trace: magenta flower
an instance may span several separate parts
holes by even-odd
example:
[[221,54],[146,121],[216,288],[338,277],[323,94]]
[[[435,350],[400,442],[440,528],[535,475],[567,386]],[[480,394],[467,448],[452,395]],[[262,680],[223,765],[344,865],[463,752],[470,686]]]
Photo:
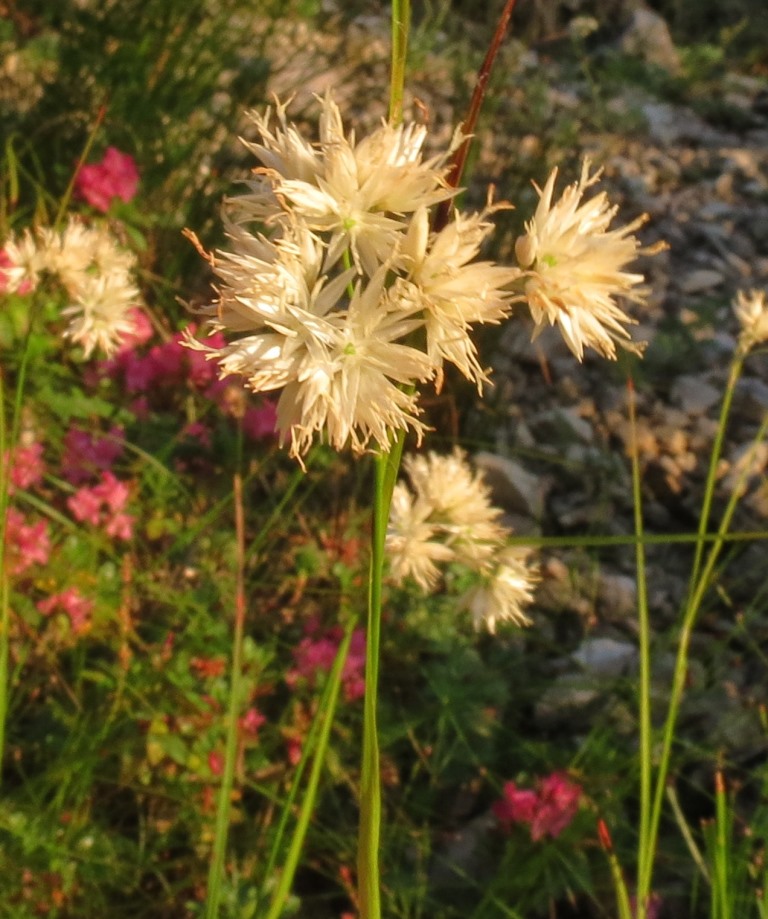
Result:
[[134,518],[123,510],[130,496],[130,490],[128,484],[119,480],[110,472],[104,472],[98,485],[91,487],[84,486],[67,499],[67,505],[75,518],[81,522],[87,522],[94,526],[103,528],[106,534],[112,538],[128,540],[132,537]]
[[261,713],[255,707],[251,707],[240,720],[240,726],[242,730],[252,738],[256,737],[259,729],[267,720],[265,716]]
[[82,596],[77,589],[73,587],[51,596],[37,603],[37,609],[44,615],[49,616],[60,611],[67,616],[73,633],[81,634],[88,630],[94,605],[93,601]]
[[89,433],[77,428],[70,428],[64,438],[64,455],[62,459],[62,474],[71,483],[75,485],[81,484],[100,471],[109,469],[124,450],[122,441],[124,432],[120,426],[114,426],[107,437]]
[[[305,636],[293,652],[296,666],[286,674],[286,683],[293,688],[303,680],[314,686],[318,673],[330,671],[339,648],[343,633],[341,627],[335,627],[316,638],[317,622],[312,619],[305,631]],[[363,696],[365,689],[364,675],[365,659],[365,632],[361,629],[354,629],[348,654],[342,673],[342,680],[345,697],[349,702]]]
[[48,561],[51,550],[47,524],[44,520],[33,524],[29,524],[23,514],[14,508],[9,508],[7,512],[6,525],[6,537],[7,561],[10,572],[14,575],[21,574],[34,564],[45,565]]
[[513,782],[507,782],[504,786],[502,799],[494,804],[492,810],[502,827],[509,829],[513,823],[525,823],[529,825],[532,841],[538,841],[548,835],[555,839],[570,824],[577,812],[583,791],[581,786],[571,781],[565,772],[556,772],[537,781],[536,790],[521,789]]
[[8,468],[10,483],[9,494],[13,494],[16,489],[27,489],[41,481],[45,470],[45,465],[43,459],[43,445],[36,442],[25,446],[17,446],[15,450],[6,452],[4,460]]
[[135,162],[131,156],[120,151],[114,147],[108,147],[101,162],[83,166],[78,173],[75,182],[76,192],[94,208],[104,213],[108,211],[113,199],[118,198],[125,202],[132,200],[138,188],[139,176]]
[[247,408],[242,419],[242,426],[244,434],[250,439],[258,440],[277,436],[276,428],[277,420],[276,404],[270,400],[266,400],[260,405]]

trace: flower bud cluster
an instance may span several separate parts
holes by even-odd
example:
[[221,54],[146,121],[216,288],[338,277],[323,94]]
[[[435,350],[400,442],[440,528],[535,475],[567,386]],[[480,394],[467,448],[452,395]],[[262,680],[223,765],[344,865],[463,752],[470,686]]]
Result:
[[26,293],[34,289],[46,278],[51,278],[63,288],[69,301],[61,314],[69,319],[64,335],[82,346],[87,358],[97,348],[108,356],[116,351],[122,340],[134,332],[134,323],[131,311],[140,301],[140,294],[131,276],[135,266],[133,254],[120,246],[106,227],[99,225],[87,226],[73,218],[62,231],[41,227],[26,230],[20,237],[7,239],[4,249],[6,263],[2,269],[5,289],[11,292]]
[[448,152],[429,159],[423,154],[426,128],[412,124],[394,126],[386,123],[360,142],[345,132],[338,107],[328,95],[322,100],[318,143],[308,143],[287,120],[284,105],[252,116],[261,140],[246,145],[260,162],[243,194],[225,201],[224,218],[230,246],[208,257],[220,282],[217,301],[202,309],[215,329],[229,333],[224,348],[188,341],[219,362],[221,375],[239,374],[253,391],[281,390],[277,411],[279,433],[296,457],[304,454],[318,436],[339,450],[348,444],[358,453],[373,443],[388,451],[395,432],[410,429],[421,435],[416,385],[431,380],[439,387],[446,361],[479,386],[486,378],[469,333],[474,323],[496,323],[508,314],[513,294],[509,288],[521,271],[476,259],[483,241],[491,231],[491,204],[481,213],[454,215],[444,227],[435,231],[430,224],[430,210],[457,194],[446,182]]
[[387,541],[387,551],[393,579],[400,584],[410,577],[426,592],[433,591],[438,585],[443,568],[455,564],[474,573],[478,581],[462,598],[461,605],[469,610],[476,626],[483,624],[493,633],[497,621],[512,621],[522,625],[528,621],[522,609],[531,601],[534,587],[538,579],[535,570],[528,561],[529,550],[524,547],[508,545],[510,530],[500,523],[501,511],[490,503],[490,493],[480,474],[471,470],[462,451],[458,449],[446,457],[430,451],[427,455],[411,455],[404,460],[404,467],[410,480],[411,488],[400,482],[394,488]]

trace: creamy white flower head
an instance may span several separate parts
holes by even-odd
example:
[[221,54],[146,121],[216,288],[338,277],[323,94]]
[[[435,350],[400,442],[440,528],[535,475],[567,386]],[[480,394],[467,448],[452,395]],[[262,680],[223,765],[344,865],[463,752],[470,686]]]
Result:
[[387,541],[387,553],[392,577],[396,583],[401,584],[408,578],[412,578],[425,593],[434,590],[440,577],[440,566],[455,561],[456,555],[453,549],[445,543],[441,528],[428,521],[432,508],[422,500],[415,500],[404,483],[398,481],[393,492]]
[[421,438],[424,428],[418,420],[417,397],[403,388],[430,379],[434,370],[425,354],[399,341],[420,325],[420,320],[412,319],[400,309],[392,310],[384,285],[388,267],[383,265],[365,287],[359,281],[347,309],[326,315],[321,331],[328,331],[327,343],[316,334],[306,339],[306,354],[296,378],[285,387],[278,402],[277,425],[283,442],[290,436],[292,455],[299,456],[308,450],[315,433],[322,433],[330,444],[339,450],[349,444],[355,453],[363,452],[372,439],[384,451],[389,451],[393,432],[411,429]]
[[56,280],[66,292],[70,302],[61,314],[71,319],[64,336],[82,345],[87,358],[98,348],[107,355],[113,354],[123,337],[134,332],[134,324],[129,311],[140,302],[140,294],[129,273],[135,264],[134,255],[120,246],[105,226],[87,226],[72,217],[61,232],[45,226],[26,231],[20,241],[10,240],[4,248],[13,265],[4,269],[10,289],[17,290],[25,281],[34,288],[45,274]]
[[109,274],[83,275],[76,290],[70,291],[74,302],[62,311],[62,315],[70,317],[70,321],[64,336],[83,346],[86,359],[97,347],[108,357],[118,348],[121,340],[135,331],[131,310],[139,301],[139,292],[127,275],[115,272]]
[[438,370],[438,390],[441,384],[443,361],[453,362],[466,378],[477,383],[479,391],[487,377],[478,362],[476,350],[470,335],[472,325],[476,323],[497,323],[508,315],[512,293],[505,288],[521,274],[520,269],[497,265],[489,261],[474,261],[484,240],[494,229],[487,217],[498,208],[490,205],[483,212],[467,215],[458,214],[438,233],[429,233],[429,217],[426,208],[420,208],[413,216],[405,239],[399,251],[399,256],[409,273],[399,295],[424,311],[427,340],[427,352]]
[[71,294],[75,295],[84,282],[84,277],[89,273],[101,275],[111,274],[126,275],[134,266],[134,258],[130,252],[118,246],[113,236],[106,227],[85,225],[72,217],[62,232],[46,228],[39,231],[39,245],[49,271],[57,275],[58,279]]
[[739,291],[732,305],[741,326],[741,332],[739,338],[740,349],[745,353],[755,346],[768,340],[768,303],[766,299],[766,291],[753,290],[748,292]]
[[566,188],[559,201],[552,203],[557,171],[553,169],[543,189],[538,189],[540,200],[533,218],[526,225],[526,233],[517,240],[515,250],[520,265],[527,270],[525,297],[536,325],[534,338],[548,325],[558,325],[568,346],[578,359],[582,360],[585,347],[592,347],[607,358],[615,359],[617,344],[630,351],[641,352],[642,345],[633,341],[625,326],[634,322],[616,305],[615,298],[621,296],[635,302],[642,302],[645,293],[638,287],[644,276],[625,271],[625,266],[639,254],[659,251],[664,245],[643,249],[633,232],[646,221],[644,216],[619,229],[608,229],[618,209],[609,204],[606,194],[602,192],[582,202],[584,194],[600,177],[600,170],[590,176],[590,163],[585,160],[579,181]]
[[10,292],[16,292],[21,288],[34,289],[37,285],[42,274],[49,269],[45,252],[41,248],[35,234],[30,229],[26,229],[20,237],[11,236],[5,243],[3,248],[10,264],[4,265],[2,270],[5,277],[5,285]]
[[391,575],[397,584],[411,577],[425,592],[435,590],[442,569],[449,564],[459,565],[480,577],[479,582],[464,595],[460,604],[471,612],[476,625],[485,624],[492,633],[497,622],[505,620],[523,624],[528,623],[522,607],[530,603],[537,578],[534,567],[528,561],[529,549],[506,545],[510,532],[498,522],[501,512],[490,504],[489,492],[480,475],[471,470],[462,451],[457,449],[447,457],[430,452],[426,455],[410,455],[403,462],[411,483],[411,491],[401,482],[396,485],[393,495],[386,546]]
[[[462,451],[458,448],[446,457],[430,451],[427,455],[413,454],[404,459],[404,468],[410,480],[412,491],[400,482],[397,487],[397,501],[393,503],[388,538],[388,547],[393,573],[398,581],[408,572],[422,587],[434,585],[437,575],[433,562],[454,561],[474,571],[486,571],[509,532],[498,522],[502,512],[491,505],[489,491],[480,474],[471,470]],[[418,540],[423,538],[425,545],[419,549]],[[442,545],[445,551],[441,554],[437,545]]]
[[358,144],[353,133],[345,135],[340,112],[329,94],[321,100],[320,141],[316,146],[308,144],[285,121],[285,106],[278,106],[277,115],[280,128],[270,129],[270,112],[265,117],[253,116],[261,135],[261,144],[247,144],[265,166],[260,172],[266,178],[266,185],[258,180],[244,211],[254,215],[267,214],[274,220],[271,202],[284,202],[284,207],[302,218],[312,230],[330,233],[329,258],[334,262],[349,245],[359,269],[371,277],[380,265],[390,259],[405,225],[402,218],[423,206],[428,207],[457,193],[445,183],[446,161],[453,147],[440,156],[423,161],[422,151],[427,129],[412,124],[393,126],[386,123]]
[[538,581],[538,574],[528,561],[528,550],[522,547],[509,546],[499,553],[495,570],[480,583],[468,591],[463,598],[462,604],[470,613],[476,628],[485,626],[489,632],[495,633],[497,622],[511,622],[517,625],[526,625],[531,622],[524,612],[524,607],[532,603],[535,586]]

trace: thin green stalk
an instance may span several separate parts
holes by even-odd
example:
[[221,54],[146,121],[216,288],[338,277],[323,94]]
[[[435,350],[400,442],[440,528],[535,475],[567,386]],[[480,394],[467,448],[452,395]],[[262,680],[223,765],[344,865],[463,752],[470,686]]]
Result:
[[393,0],[391,16],[391,32],[392,40],[390,86],[389,103],[389,120],[394,126],[402,122],[404,88],[409,34],[410,30],[411,13],[410,0]]
[[691,856],[708,885],[711,885],[711,876],[705,860],[695,840],[681,807],[674,784],[670,783],[666,789],[667,798],[676,821]]
[[[378,739],[377,716],[383,573],[385,557],[385,540],[392,493],[402,454],[405,432],[400,432],[389,454],[377,454],[375,461],[375,482],[366,639],[366,658],[362,757],[357,867],[360,919],[381,919],[379,856],[381,825],[380,757]],[[392,37],[389,119],[393,125],[402,122],[403,100],[410,21],[410,0],[393,0],[391,17]]]
[[[323,768],[341,685],[343,668],[348,652],[354,628],[357,620],[353,617],[348,624],[333,665],[319,711],[318,716],[321,721],[321,726],[307,787],[284,866],[266,919],[279,919],[290,892],[316,799],[320,776]],[[287,804],[284,814],[289,810]]]
[[243,646],[246,603],[244,580],[245,558],[245,533],[241,475],[235,472],[233,484],[235,515],[236,553],[236,575],[234,629],[231,665],[227,731],[224,768],[218,798],[214,841],[208,880],[205,914],[206,919],[218,919],[221,899],[228,834],[238,735],[238,717],[242,699],[243,679]]
[[697,534],[698,538],[696,545],[694,561],[689,582],[689,594],[693,592],[699,572],[703,556],[705,540],[715,488],[717,469],[722,452],[727,424],[736,384],[741,374],[745,355],[739,350],[731,364],[722,404],[714,442],[710,458]]
[[7,430],[5,410],[4,377],[0,367],[0,596],[0,787],[2,782],[7,717],[9,704],[10,598],[10,589],[7,575],[5,555],[7,520],[9,501],[9,465],[5,461],[6,452],[9,456],[18,444],[22,413],[23,397],[31,352],[30,343],[37,312],[36,301],[32,302],[16,382],[11,419],[10,434]]
[[[637,437],[635,394],[634,386],[631,379],[628,384],[628,394],[631,441],[630,451],[631,455],[634,520],[634,528],[636,539],[636,562],[638,602],[639,649],[640,667],[638,694],[639,719],[640,815],[638,842],[638,876],[645,877],[648,873],[646,862],[653,855],[650,843],[653,747],[651,715],[651,633],[647,594],[647,573],[645,552],[640,470]],[[637,887],[637,919],[646,919],[646,898],[650,891]]]
[[604,820],[599,817],[597,826],[599,839],[608,859],[617,903],[617,912],[619,919],[635,919],[632,912],[628,890],[622,869],[614,849],[610,832]]
[[[686,680],[689,648],[696,619],[705,595],[710,585],[715,567],[726,541],[725,537],[739,501],[742,482],[749,465],[747,461],[744,473],[733,489],[708,555],[692,593],[686,604],[680,632],[670,695],[663,731],[661,750],[657,770],[648,840],[649,849],[644,865],[644,873],[638,872],[638,899],[643,891],[647,895],[651,889],[654,855],[658,837],[658,830],[678,715]],[[768,417],[765,418],[753,442],[753,450],[765,437],[768,430]]]

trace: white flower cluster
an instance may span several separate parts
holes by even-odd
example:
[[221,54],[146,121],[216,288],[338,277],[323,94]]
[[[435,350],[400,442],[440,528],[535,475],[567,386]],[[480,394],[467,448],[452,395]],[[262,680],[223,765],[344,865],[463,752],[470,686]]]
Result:
[[534,216],[526,225],[526,233],[516,241],[515,250],[519,263],[526,271],[525,296],[535,323],[534,339],[548,325],[558,325],[567,345],[578,359],[582,360],[585,346],[592,347],[607,358],[616,359],[616,344],[640,354],[644,345],[633,342],[625,326],[634,322],[616,304],[617,295],[638,303],[644,299],[643,276],[625,271],[625,266],[639,254],[653,254],[665,248],[663,242],[644,249],[632,233],[646,221],[645,215],[618,229],[608,229],[617,211],[603,191],[583,202],[584,193],[600,178],[600,170],[590,176],[590,163],[585,160],[579,181],[567,187],[558,201],[552,204],[557,172],[553,169],[543,189],[537,188],[540,200]]
[[521,271],[474,259],[490,230],[491,204],[481,213],[455,215],[441,230],[430,229],[430,209],[457,194],[445,181],[447,155],[424,158],[425,128],[413,124],[394,126],[385,123],[361,142],[345,132],[338,106],[327,95],[322,101],[318,144],[308,143],[287,120],[284,106],[253,116],[261,142],[246,144],[260,162],[244,194],[225,202],[224,219],[231,247],[209,258],[221,283],[217,302],[203,309],[213,327],[234,334],[225,347],[217,349],[189,340],[219,362],[222,374],[242,374],[245,384],[255,391],[282,390],[277,407],[279,433],[296,457],[305,453],[317,435],[338,449],[348,444],[358,453],[373,442],[388,451],[394,432],[410,429],[422,434],[415,385],[433,379],[439,388],[445,362],[453,363],[468,379],[480,385],[486,379],[469,332],[474,323],[496,323],[508,314],[513,294],[508,288]]
[[617,344],[638,351],[624,326],[631,321],[614,301],[619,294],[640,302],[642,276],[623,269],[642,249],[632,233],[642,218],[621,229],[608,229],[615,213],[603,192],[582,204],[584,193],[598,178],[585,162],[582,178],[553,203],[556,169],[545,184],[535,215],[515,245],[519,266],[507,267],[477,259],[482,243],[493,228],[488,218],[498,208],[489,203],[481,213],[454,213],[444,226],[431,225],[432,209],[458,192],[446,183],[447,160],[462,138],[458,133],[450,150],[431,159],[423,156],[426,128],[412,124],[395,126],[386,123],[360,142],[345,132],[338,107],[328,94],[322,101],[318,143],[309,143],[287,119],[285,104],[252,116],[260,142],[245,144],[259,161],[245,193],[225,201],[224,220],[230,246],[209,256],[189,233],[219,278],[218,300],[202,309],[213,329],[229,333],[226,346],[215,348],[190,338],[187,343],[219,362],[221,375],[239,374],[253,391],[281,390],[276,417],[281,439],[299,459],[318,436],[339,450],[348,444],[359,453],[373,443],[386,452],[396,432],[411,429],[421,436],[417,385],[432,380],[439,390],[447,362],[480,388],[487,378],[470,335],[476,323],[497,323],[508,315],[514,301],[528,301],[538,332],[549,323],[559,325],[571,350],[580,359],[588,346],[613,359]]
[[107,355],[114,353],[123,338],[135,331],[130,311],[139,302],[140,294],[133,281],[134,257],[130,252],[120,247],[110,232],[104,226],[86,226],[73,218],[62,231],[41,227],[25,231],[21,237],[6,240],[4,251],[9,264],[2,269],[6,288],[11,292],[34,289],[47,275],[58,281],[66,292],[69,303],[62,312],[70,320],[64,335],[82,346],[87,358],[97,348]]
[[411,488],[400,482],[394,488],[387,541],[387,551],[393,578],[397,584],[411,578],[426,592],[435,589],[441,575],[441,568],[450,564],[459,565],[479,575],[478,583],[462,599],[462,606],[470,611],[476,626],[483,624],[493,633],[497,621],[510,621],[520,624],[528,623],[523,609],[531,600],[537,576],[528,559],[528,548],[507,545],[510,531],[499,522],[501,511],[490,504],[489,491],[480,474],[471,470],[462,451],[457,448],[451,455],[443,456],[431,452],[426,455],[411,455],[404,460],[404,467],[410,480]]
[[748,292],[739,291],[732,305],[736,316],[739,321],[741,328],[739,339],[739,346],[742,352],[746,353],[758,344],[768,341],[768,302],[765,291],[753,290]]

